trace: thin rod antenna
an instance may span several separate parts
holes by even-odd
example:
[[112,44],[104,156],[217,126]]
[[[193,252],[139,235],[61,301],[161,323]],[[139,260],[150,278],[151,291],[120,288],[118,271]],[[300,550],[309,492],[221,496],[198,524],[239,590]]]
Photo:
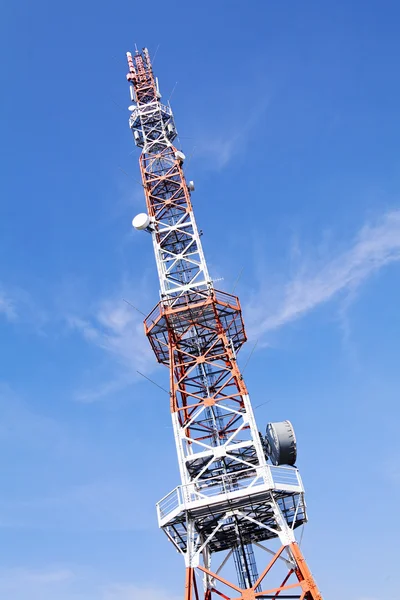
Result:
[[129,178],[131,178],[134,182],[138,184],[142,187],[143,187],[143,184],[139,182],[139,181],[135,179],[130,175],[123,169],[119,166],[118,165],[118,169],[123,173]]
[[244,267],[242,267],[235,281],[231,294],[234,294],[236,288],[241,278],[242,274],[244,270]]
[[258,343],[258,338],[255,342],[251,351],[244,366],[242,370],[242,374],[243,374],[245,370],[248,365],[253,354]]
[[178,81],[176,81],[171,93],[169,97],[168,102],[169,103],[175,90],[178,83]]
[[113,99],[110,100],[119,108],[124,112],[125,112],[125,109],[118,103]]
[[133,308],[139,313],[145,317],[148,316],[140,310],[127,300],[123,298],[123,301]]
[[160,46],[160,44],[158,44],[158,45],[155,52],[154,56],[152,60],[152,64],[154,67],[154,63],[158,52],[158,50]]
[[185,164],[185,171],[186,171],[194,154],[196,147],[197,146],[194,146],[190,155],[188,159]]
[[270,400],[264,402],[254,407],[254,411],[255,410],[260,407],[271,402],[271,398]]
[[170,395],[170,391],[169,393],[165,388],[161,386],[151,379],[139,371],[137,369],[137,373],[143,377],[147,380],[152,383],[157,387],[164,391],[165,392],[169,395]]
[[[127,304],[133,308],[139,313],[147,319],[148,315],[147,315],[140,310],[131,303],[125,299],[123,297],[123,301],[127,303]],[[154,322],[151,318],[151,321],[154,325]]]

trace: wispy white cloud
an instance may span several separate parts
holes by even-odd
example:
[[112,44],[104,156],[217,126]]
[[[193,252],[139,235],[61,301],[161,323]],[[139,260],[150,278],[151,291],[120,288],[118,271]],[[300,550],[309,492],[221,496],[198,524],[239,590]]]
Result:
[[36,570],[28,568],[16,567],[17,568],[0,569],[0,597],[15,600],[26,600],[27,597],[31,600],[52,600],[55,596],[59,600],[83,600],[83,596],[78,596],[72,593],[72,585],[75,578],[74,574],[71,570],[63,568],[51,568],[40,570]]
[[15,568],[8,571],[9,576],[12,575],[12,580],[22,580],[27,583],[32,584],[44,584],[44,585],[57,583],[61,582],[70,581],[75,577],[71,569],[61,568],[50,570],[35,570],[31,569]]
[[62,442],[64,435],[62,429],[57,422],[50,418],[36,413],[32,410],[29,407],[7,383],[0,381],[0,412],[2,416],[0,423],[0,449],[2,443],[8,444],[11,442],[17,446],[23,442],[25,447],[29,446],[32,442],[37,446],[41,446],[47,444],[55,450]]
[[12,321],[16,320],[17,316],[16,310],[15,303],[8,294],[5,290],[0,287],[0,315],[3,315],[7,320]]
[[[225,132],[221,131],[215,136],[215,132],[208,132],[207,136],[198,140],[195,147],[195,154],[206,163],[210,170],[215,170],[220,171],[225,167],[240,153],[244,152],[255,128],[260,119],[264,116],[268,106],[268,99],[264,99],[258,106],[252,107],[252,109],[242,120],[238,122],[237,115],[240,111],[238,110],[232,114],[231,120],[229,128]],[[234,126],[231,125],[234,121]]]
[[115,392],[129,385],[139,377],[137,371],[147,373],[155,367],[155,360],[144,332],[142,317],[138,312],[123,300],[124,292],[102,300],[93,311],[91,315],[84,318],[77,316],[69,316],[67,320],[69,327],[79,332],[87,342],[106,352],[113,360],[113,367],[114,375],[91,388],[81,391],[77,394],[77,399],[81,401],[90,402]]
[[180,596],[171,593],[155,586],[143,586],[133,583],[118,583],[105,580],[104,573],[97,573],[93,569],[80,567],[68,568],[55,566],[41,569],[34,569],[27,567],[4,568],[0,570],[0,597],[9,600],[55,600],[104,600],[180,600]]
[[251,298],[246,309],[251,330],[259,335],[275,330],[305,315],[320,305],[329,301],[343,292],[350,292],[354,295],[364,282],[383,267],[400,259],[400,210],[395,210],[385,214],[379,221],[363,226],[352,243],[344,250],[334,255],[326,256],[321,259],[303,261],[293,276],[279,289],[271,289],[264,284]]
[[20,287],[4,284],[0,286],[0,314],[8,321],[15,324],[21,324],[28,327],[30,331],[34,330],[37,333],[43,333],[43,327],[48,319],[46,311],[40,306],[36,302],[28,291]]
[[[397,443],[397,447],[392,447],[389,451],[391,458],[385,461],[381,470],[381,473],[387,482],[392,486],[398,488],[400,487],[400,447]],[[396,439],[395,433],[392,439]]]
[[116,292],[101,299],[96,304],[90,304],[90,297],[84,282],[72,280],[65,282],[57,291],[50,290],[45,307],[29,292],[21,288],[6,286],[0,287],[0,316],[17,326],[40,335],[61,335],[66,323],[68,332],[76,331],[89,344],[102,350],[108,357],[107,369],[103,369],[100,378],[96,374],[93,378],[94,383],[77,392],[77,400],[90,402],[117,392],[131,384],[140,377],[136,371],[147,373],[157,366],[145,335],[143,325],[143,316],[131,306],[123,301],[124,297],[148,306],[146,286],[142,281],[133,291],[123,280]]
[[64,568],[51,571],[43,572],[38,572],[32,571],[30,572],[26,572],[25,576],[28,581],[41,583],[48,584],[56,583],[65,581],[69,581],[75,577],[72,571]]
[[200,157],[206,159],[208,164],[212,165],[215,170],[221,170],[230,163],[240,150],[241,147],[239,141],[238,134],[225,136],[213,137],[205,142],[200,142],[198,146],[198,153]]
[[181,596],[173,595],[161,589],[157,589],[156,587],[138,587],[137,585],[129,584],[116,584],[108,587],[105,591],[102,600],[138,600],[140,597],[140,600],[180,600]]
[[[63,486],[51,495],[42,494],[36,497],[31,496],[23,501],[14,501],[12,508],[2,501],[0,505],[5,516],[20,514],[20,527],[27,529],[91,532],[96,531],[108,532],[113,531],[135,531],[152,529],[155,525],[155,512],[152,497],[147,499],[146,493],[138,493],[137,485],[133,482],[109,474],[108,479],[89,481],[75,485]],[[140,511],[141,518],[138,522],[137,515]]]
[[[154,526],[154,497],[147,498],[147,489],[139,492],[135,480],[123,471],[125,465],[120,462],[118,476],[115,472],[116,459],[111,448],[78,432],[75,427],[38,413],[27,405],[8,385],[0,383],[0,471],[7,473],[10,463],[18,470],[19,476],[25,483],[21,489],[5,489],[0,498],[0,528],[70,531],[120,531],[144,529]],[[138,510],[143,518],[137,520]]]

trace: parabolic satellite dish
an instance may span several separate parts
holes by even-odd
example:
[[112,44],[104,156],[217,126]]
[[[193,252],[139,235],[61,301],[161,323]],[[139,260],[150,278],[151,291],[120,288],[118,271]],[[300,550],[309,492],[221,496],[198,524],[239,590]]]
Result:
[[144,230],[148,228],[150,223],[150,219],[148,215],[145,213],[138,213],[140,214],[136,215],[132,221],[132,225],[135,229],[140,230]]
[[289,420],[273,423],[267,425],[266,431],[267,453],[273,465],[287,465],[291,466],[295,465],[297,454],[297,450],[296,439],[293,427]]

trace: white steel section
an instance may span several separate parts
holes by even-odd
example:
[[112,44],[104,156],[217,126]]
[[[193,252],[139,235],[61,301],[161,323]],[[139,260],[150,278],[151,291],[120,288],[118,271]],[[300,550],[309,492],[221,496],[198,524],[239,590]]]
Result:
[[187,550],[184,556],[185,562],[186,567],[197,567],[199,564],[199,555],[196,551],[196,547],[198,538],[199,537],[196,533],[195,524],[195,520],[187,516],[186,524],[187,530]]
[[[243,477],[237,481],[235,490],[232,486],[229,474],[210,479],[208,486],[205,482],[192,483],[178,486],[156,504],[159,526],[163,527],[172,521],[179,514],[184,511],[194,511],[205,506],[220,505],[226,502],[227,509],[231,500],[272,491],[283,491],[304,495],[304,490],[298,470],[292,467],[278,467],[268,465],[258,469],[255,475],[253,469],[249,469],[248,477]],[[278,505],[274,504],[274,511],[281,515]],[[271,482],[266,485],[266,481]],[[265,470],[269,472],[266,475]]]
[[[167,299],[169,295],[178,296],[192,289],[212,287],[198,231],[193,212],[184,213],[181,223],[171,225],[160,221],[152,220],[156,230],[152,233],[154,250],[160,283],[160,289],[161,297]],[[130,126],[133,130],[138,128],[134,125],[140,120],[143,139],[143,154],[151,155],[154,147],[162,146],[167,147],[172,147],[165,124],[167,118],[173,119],[173,114],[170,107],[162,104],[157,100],[149,103],[137,105],[130,116]],[[157,233],[165,234],[176,229],[184,230],[185,234],[192,238],[192,241],[182,254],[176,255],[171,253],[168,257],[166,251],[161,249],[157,239]],[[174,282],[168,276],[178,261],[189,263],[193,272],[190,281],[180,282]],[[149,126],[149,117],[153,117],[153,125]],[[181,184],[186,185],[184,178]],[[196,250],[191,249],[192,245]],[[155,148],[154,153],[158,153]]]
[[[206,569],[211,570],[211,553],[207,545],[202,552],[203,564]],[[215,579],[208,575],[209,574],[203,573],[203,588],[204,592],[214,587],[215,587]],[[230,557],[233,551],[230,551],[227,556]]]
[[[280,510],[275,501],[267,503],[273,508],[275,519],[275,527],[268,526],[247,515],[239,510],[227,510],[207,538],[203,539],[196,532],[196,519],[187,515],[186,523],[187,531],[187,547],[184,553],[185,562],[186,566],[195,568],[199,566],[202,557],[206,568],[210,569],[210,558],[211,554],[207,547],[220,529],[234,516],[238,516],[251,522],[258,526],[259,528],[266,529],[280,539],[281,544],[287,548],[288,558],[279,557],[289,568],[293,568],[296,563],[291,554],[288,547],[296,540],[293,531],[288,527],[284,518]],[[218,569],[217,574],[221,571],[232,554],[232,550],[230,550]],[[276,553],[257,543],[256,545],[273,555]],[[207,577],[204,582],[206,585],[212,583]],[[167,536],[173,541],[169,535]]]
[[[247,394],[243,396],[243,400],[248,418],[252,436],[252,438],[257,454],[260,466],[264,467],[268,465],[267,464],[264,450],[262,446],[256,423],[252,406],[249,395]],[[271,473],[269,469],[264,469],[265,481],[266,485],[271,485]]]
[[[160,289],[161,297],[167,297],[171,294],[179,296],[191,289],[213,287],[209,274],[200,238],[194,216],[193,211],[190,211],[184,215],[185,221],[171,225],[166,224],[160,221],[152,220],[156,225],[155,229],[152,233],[152,237],[153,245],[160,285]],[[187,246],[183,253],[175,254],[162,249],[158,241],[158,233],[166,234],[177,230],[183,231],[192,240]],[[191,280],[184,283],[173,281],[169,276],[178,261],[184,262],[190,265],[193,273]]]
[[275,499],[273,499],[271,505],[272,506],[277,524],[277,532],[282,545],[286,546],[296,541],[293,529],[289,527]]
[[187,485],[190,481],[189,473],[188,473],[185,462],[185,454],[184,449],[181,438],[182,436],[182,430],[179,423],[178,416],[178,412],[173,412],[171,415],[174,435],[178,458],[178,461],[181,479],[183,486]]
[[[291,556],[290,555],[288,559],[281,555],[278,557],[279,561],[280,561],[284,562],[286,566],[290,569],[291,569],[296,566],[295,562]],[[254,542],[254,545],[273,556],[277,555],[276,554],[276,551],[266,547],[262,544],[258,542]]]
[[[185,562],[186,566],[195,568],[199,566],[201,557],[203,557],[203,562],[207,564],[209,569],[210,565],[210,553],[208,550],[208,546],[211,541],[224,524],[232,517],[233,513],[231,510],[223,516],[210,534],[205,540],[200,538],[200,536],[195,533],[196,520],[187,516],[187,530],[188,534],[187,543],[187,550],[185,554]],[[207,579],[205,581],[206,584]]]
[[[235,426],[235,431],[224,441],[216,445],[212,441],[208,442],[192,439],[187,434],[187,429],[195,424],[203,415],[205,407],[200,407],[186,426],[181,427],[176,413],[172,414],[174,433],[182,482],[183,486],[192,482],[198,482],[209,466],[215,461],[227,456],[233,461],[260,473],[264,479],[264,484],[272,488],[273,482],[270,468],[267,464],[250,401],[249,396],[245,395],[243,399],[245,411],[241,412],[236,411],[229,406],[225,406],[222,401],[217,404],[220,411],[225,411],[237,415],[239,419]],[[208,459],[205,464],[195,477],[191,478],[186,467],[194,458],[199,459]],[[254,448],[257,459],[257,463],[247,461],[235,455],[235,451],[247,448]],[[248,426],[248,439],[242,440],[235,440],[244,430]]]

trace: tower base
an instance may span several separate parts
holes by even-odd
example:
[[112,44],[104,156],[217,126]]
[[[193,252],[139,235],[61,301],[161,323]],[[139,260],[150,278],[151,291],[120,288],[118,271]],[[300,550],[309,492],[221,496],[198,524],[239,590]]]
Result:
[[[275,553],[267,566],[252,587],[247,589],[241,589],[235,584],[227,580],[220,575],[220,570],[213,572],[200,565],[195,568],[190,567],[186,569],[186,579],[184,600],[241,600],[276,600],[292,599],[303,600],[323,600],[318,588],[297,543],[294,542],[288,545],[284,545]],[[286,573],[283,579],[276,579],[275,567],[280,560],[284,562],[287,568]]]

